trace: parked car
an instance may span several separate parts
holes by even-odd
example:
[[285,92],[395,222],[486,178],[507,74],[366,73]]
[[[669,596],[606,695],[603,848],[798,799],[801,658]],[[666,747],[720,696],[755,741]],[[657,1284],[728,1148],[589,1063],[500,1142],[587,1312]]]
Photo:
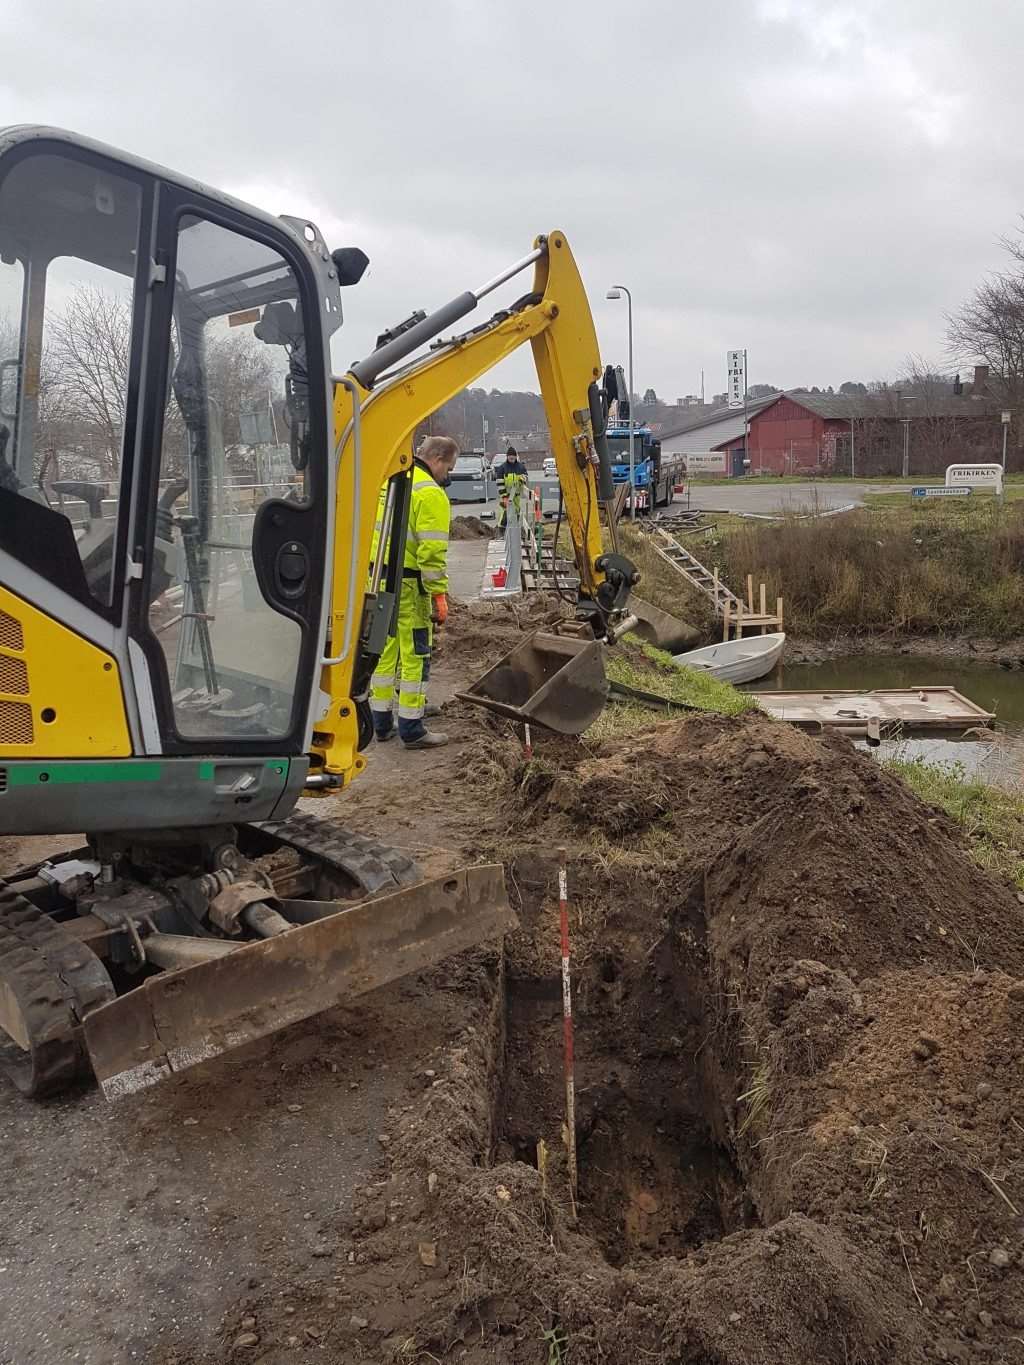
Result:
[[487,501],[492,487],[490,476],[482,455],[459,455],[451,474],[451,482],[447,489],[450,501],[454,503],[474,503]]
[[543,466],[543,473],[544,477],[557,477],[557,470],[555,456],[544,457]]

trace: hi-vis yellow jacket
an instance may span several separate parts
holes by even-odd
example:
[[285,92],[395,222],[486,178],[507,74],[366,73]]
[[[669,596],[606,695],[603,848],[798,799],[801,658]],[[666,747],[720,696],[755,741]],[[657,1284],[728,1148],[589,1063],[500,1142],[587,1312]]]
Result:
[[[416,459],[413,464],[411,501],[404,559],[406,578],[417,577],[425,594],[436,595],[448,592],[447,556],[450,530],[451,505],[445,492],[435,480],[426,465]],[[372,552],[375,558],[382,526],[387,492],[386,484],[380,491]]]

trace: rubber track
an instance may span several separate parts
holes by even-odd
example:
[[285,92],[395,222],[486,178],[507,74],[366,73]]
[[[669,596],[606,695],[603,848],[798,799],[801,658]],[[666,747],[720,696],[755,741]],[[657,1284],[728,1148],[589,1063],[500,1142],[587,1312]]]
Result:
[[88,948],[4,882],[0,881],[0,980],[7,986],[22,1014],[32,1050],[27,1054],[10,1041],[0,1046],[0,1062],[18,1088],[28,1095],[41,1096],[58,1092],[89,1068],[78,1034],[78,1025],[87,1011],[114,998],[115,990],[99,959]]
[[423,877],[417,864],[397,849],[307,814],[295,814],[282,821],[260,823],[253,826],[299,852],[309,855],[354,879],[367,896],[417,884]]

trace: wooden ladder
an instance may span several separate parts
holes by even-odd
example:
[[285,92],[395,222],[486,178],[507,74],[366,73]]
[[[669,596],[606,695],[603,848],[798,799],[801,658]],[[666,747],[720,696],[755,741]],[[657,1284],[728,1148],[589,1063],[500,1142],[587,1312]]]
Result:
[[735,618],[742,610],[742,602],[720,579],[717,568],[712,572],[677,540],[673,535],[656,525],[646,528],[652,546],[661,558],[712,601],[717,616],[722,617],[726,614],[726,604],[730,605],[729,615]]
[[745,631],[783,631],[783,602],[781,597],[777,598],[775,614],[770,613],[767,606],[765,584],[760,585],[759,608],[754,605],[754,588],[752,575],[748,575],[746,603],[721,581],[717,567],[712,572],[677,540],[675,536],[658,525],[650,525],[644,528],[652,546],[660,557],[712,602],[716,616],[723,621],[723,639],[742,638]]

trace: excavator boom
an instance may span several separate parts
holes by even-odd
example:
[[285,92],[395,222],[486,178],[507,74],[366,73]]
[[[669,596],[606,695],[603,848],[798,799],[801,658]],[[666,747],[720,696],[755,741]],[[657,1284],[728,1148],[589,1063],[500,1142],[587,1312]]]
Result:
[[[480,287],[390,330],[369,357],[332,379],[329,341],[342,322],[341,289],[358,281],[367,258],[354,247],[331,252],[312,222],[272,216],[168,170],[57,129],[0,130],[0,316],[11,317],[0,357],[0,749],[4,834],[87,834],[84,847],[21,870],[0,884],[0,1064],[25,1094],[53,1093],[91,1066],[109,1096],[123,1094],[504,932],[514,923],[498,866],[459,869],[432,883],[401,852],[296,809],[299,798],[340,792],[367,764],[369,676],[393,624],[401,581],[414,430],[427,415],[522,344],[533,347],[581,580],[578,637],[533,640],[530,667],[505,666],[501,683],[477,685],[473,700],[574,731],[604,702],[600,644],[622,621],[633,567],[603,548],[599,510],[612,496],[596,338],[585,291],[563,233],[539,236],[528,255]],[[442,335],[523,270],[531,272],[530,291],[462,335]],[[374,554],[373,533],[383,485],[388,525]]]

